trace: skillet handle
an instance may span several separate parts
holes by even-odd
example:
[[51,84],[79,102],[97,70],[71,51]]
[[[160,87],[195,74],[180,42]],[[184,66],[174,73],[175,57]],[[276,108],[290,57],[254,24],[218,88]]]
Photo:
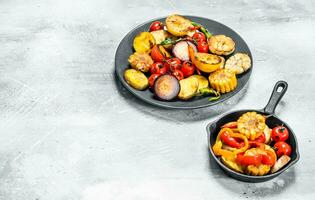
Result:
[[270,114],[274,114],[275,110],[275,109],[283,96],[286,92],[288,87],[288,83],[285,81],[281,81],[283,80],[279,81],[275,84],[275,85],[271,96],[268,103],[263,110],[264,110],[265,113]]

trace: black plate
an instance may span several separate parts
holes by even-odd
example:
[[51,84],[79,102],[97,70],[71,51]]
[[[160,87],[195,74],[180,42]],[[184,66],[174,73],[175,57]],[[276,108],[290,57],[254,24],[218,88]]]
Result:
[[[155,98],[153,93],[148,89],[141,91],[135,89],[128,85],[123,76],[125,70],[129,68],[128,57],[134,52],[133,47],[133,40],[137,34],[144,31],[148,31],[150,24],[154,21],[158,20],[163,22],[165,21],[165,17],[148,21],[140,25],[132,30],[123,38],[118,47],[116,51],[115,58],[115,70],[117,75],[119,79],[126,88],[133,94],[140,99],[150,104],[157,106],[166,108],[183,109],[189,109],[205,107],[214,105],[222,102],[228,99],[236,94],[245,86],[248,81],[252,71],[252,67],[246,72],[242,74],[237,76],[238,83],[237,88],[233,91],[227,94],[223,94],[219,100],[210,102],[208,101],[208,97],[195,97],[187,101],[178,100],[178,99],[171,101],[162,101]],[[230,37],[235,41],[236,45],[235,52],[247,53],[252,61],[252,56],[249,48],[243,39],[234,31],[230,28],[218,22],[208,19],[200,17],[190,16],[184,16],[193,21],[199,23],[205,26],[209,31],[215,35],[218,34],[222,34],[226,35]],[[253,62],[251,64],[253,67]]]
[[[296,137],[293,131],[288,124],[283,121],[274,114],[275,109],[279,102],[282,97],[286,91],[288,86],[285,81],[278,81],[275,86],[273,92],[267,105],[264,109],[258,110],[242,110],[234,111],[224,115],[214,122],[210,123],[206,128],[208,137],[208,143],[210,152],[210,156],[213,157],[217,164],[229,175],[234,178],[242,181],[251,182],[261,182],[269,180],[279,175],[286,170],[291,166],[296,163],[299,159],[298,145]],[[288,128],[289,134],[289,138],[287,142],[292,148],[291,159],[289,163],[281,169],[275,173],[262,176],[253,176],[239,173],[229,168],[222,163],[218,157],[214,155],[214,153],[212,149],[221,126],[228,122],[235,121],[243,114],[252,111],[269,116],[266,120],[266,124],[270,127],[274,127],[278,125],[283,125]],[[282,88],[282,91],[278,91],[279,88]]]

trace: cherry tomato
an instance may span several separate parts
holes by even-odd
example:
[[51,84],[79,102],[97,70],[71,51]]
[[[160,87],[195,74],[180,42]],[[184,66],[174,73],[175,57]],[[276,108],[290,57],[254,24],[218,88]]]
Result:
[[151,74],[151,75],[148,79],[149,83],[149,87],[152,88],[153,88],[155,81],[161,74],[154,73],[156,74]]
[[277,156],[279,157],[283,155],[285,155],[290,156],[292,149],[290,145],[283,141],[278,141],[280,142],[276,142],[274,146],[276,151]]
[[272,140],[276,142],[281,141],[285,141],[289,138],[289,134],[287,128],[283,126],[276,126],[278,127],[274,127],[272,130],[271,136]]
[[160,62],[155,62],[157,63],[153,63],[150,68],[150,73],[153,74],[165,74],[167,72],[167,68]]
[[159,21],[157,21],[153,22],[150,26],[150,31],[162,30],[164,27],[163,23]]
[[209,47],[206,41],[199,41],[197,46],[198,52],[204,53],[208,53],[209,51]]
[[178,80],[182,80],[184,77],[183,72],[177,69],[173,71],[172,75],[176,77]]
[[172,58],[167,60],[166,61],[164,64],[166,68],[172,72],[174,72],[176,70],[180,70],[181,66],[181,62],[180,59],[176,58]]
[[253,165],[257,166],[261,164],[262,160],[262,155],[246,156],[242,153],[238,153],[240,154],[237,154],[236,161],[238,164],[247,166],[249,165]]
[[151,50],[151,56],[154,61],[159,62],[163,62],[165,58],[165,57],[162,53],[157,45],[154,45],[152,49]]
[[186,62],[183,62],[181,69],[182,73],[183,71],[184,77],[188,77],[194,74],[195,70],[196,67],[191,63],[193,62],[188,61],[184,61]]
[[197,43],[204,41],[206,41],[206,37],[205,36],[202,32],[198,32],[196,31],[193,36],[192,38],[196,41],[197,41]]

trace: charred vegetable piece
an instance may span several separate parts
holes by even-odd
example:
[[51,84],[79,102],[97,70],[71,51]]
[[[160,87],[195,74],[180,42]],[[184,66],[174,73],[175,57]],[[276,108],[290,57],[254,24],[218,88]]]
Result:
[[211,37],[212,35],[205,27],[200,24],[193,22],[192,21],[192,25],[199,28],[200,31],[204,33],[207,39]]
[[198,81],[198,91],[200,91],[200,89],[207,88],[209,87],[209,83],[208,81],[204,76],[200,75],[193,75],[190,77],[193,77],[197,79]]
[[136,52],[142,52],[149,53],[151,49],[156,42],[153,36],[150,32],[141,32],[141,33],[137,35],[134,39],[133,44],[133,46]]
[[215,36],[211,36],[208,40],[209,49],[211,53],[219,55],[228,55],[234,52],[235,48],[235,43],[230,37],[223,35],[213,35]]
[[221,156],[221,160],[226,166],[235,171],[242,173],[244,173],[244,167],[240,165],[234,161],[228,160],[230,159],[223,157],[225,156]]
[[195,27],[191,24],[191,21],[179,15],[174,14],[167,17],[165,22],[166,24],[167,30],[172,34],[176,36],[184,36],[192,32],[191,29]]
[[211,97],[207,100],[212,101],[219,99],[221,97],[220,93],[216,91],[211,88],[201,88],[198,93],[197,96],[211,96],[211,95],[215,97]]
[[288,163],[290,163],[288,162],[292,159],[290,157],[286,155],[282,155],[276,162],[274,166],[273,167],[272,166],[271,173],[274,173],[278,171]]
[[153,63],[153,61],[150,55],[146,53],[140,52],[135,52],[135,53],[129,56],[128,60],[132,68],[136,69],[137,70],[144,72],[148,72],[150,68],[150,67]]
[[241,74],[247,71],[251,66],[251,61],[250,57],[246,54],[242,53],[236,53],[227,60],[225,66],[226,69],[229,69],[237,74]]
[[237,84],[237,79],[235,73],[227,69],[220,69],[210,74],[209,79],[210,84],[212,88],[221,93],[226,93],[232,91],[236,88]]
[[175,77],[171,75],[166,74],[157,78],[154,84],[154,92],[155,94],[159,99],[168,101],[173,99],[179,94],[180,90],[180,86],[179,81]]
[[152,49],[151,50],[151,56],[154,61],[159,62],[163,62],[165,59],[170,58],[170,55],[166,49],[161,45],[154,45]]
[[260,136],[263,132],[266,126],[264,116],[255,112],[247,112],[240,117],[237,122],[238,124],[238,130],[243,134],[250,140],[254,140]]
[[187,41],[182,41],[178,42],[173,48],[173,51],[172,51],[175,57],[179,58],[182,61],[188,61],[190,60],[188,47],[191,46],[193,48],[194,52],[197,52],[196,46],[192,43]]
[[166,38],[170,37],[170,35],[167,31],[163,30],[158,30],[150,32],[153,36],[155,38],[156,44],[160,44],[162,41],[166,40]]
[[149,83],[147,77],[141,72],[137,70],[133,69],[127,69],[124,74],[124,77],[127,83],[134,88],[138,90],[143,90],[147,88]]
[[180,93],[178,94],[178,98],[183,100],[187,100],[193,97],[197,92],[199,84],[197,79],[194,77],[190,77],[188,78],[187,78],[180,80]]
[[190,46],[189,47],[189,55],[192,62],[199,70],[205,72],[205,73],[209,73],[214,71],[218,69],[223,65],[224,65],[224,58],[216,55],[205,53],[195,53],[194,49]]

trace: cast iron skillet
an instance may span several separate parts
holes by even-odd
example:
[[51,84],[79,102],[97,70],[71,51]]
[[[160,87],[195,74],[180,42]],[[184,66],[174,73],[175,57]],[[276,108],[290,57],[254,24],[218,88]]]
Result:
[[[258,110],[253,110],[251,109],[234,111],[224,115],[219,119],[207,125],[208,142],[210,151],[210,156],[212,156],[219,166],[229,175],[234,178],[242,181],[251,182],[261,182],[269,180],[279,175],[286,170],[291,166],[296,163],[299,159],[298,145],[296,137],[292,129],[283,121],[275,115],[275,109],[281,99],[285,93],[288,87],[287,82],[283,81],[278,81],[275,86],[271,96],[268,103],[265,108]],[[289,134],[289,138],[287,143],[291,145],[292,149],[291,158],[290,162],[285,166],[275,173],[262,176],[254,176],[242,174],[230,169],[221,162],[219,158],[215,156],[212,147],[214,145],[216,138],[221,126],[228,122],[235,121],[244,113],[248,112],[253,111],[269,116],[266,121],[266,124],[270,127],[274,127],[282,124],[288,128]]]
[[[159,107],[177,109],[189,109],[200,108],[214,105],[222,102],[230,98],[236,94],[241,91],[248,81],[252,71],[253,63],[251,63],[252,67],[246,72],[242,74],[237,76],[238,83],[237,88],[233,91],[222,95],[220,99],[215,101],[209,102],[208,99],[210,97],[195,97],[189,100],[185,101],[176,99],[172,101],[162,101],[155,98],[153,93],[148,89],[141,91],[135,89],[128,85],[124,79],[124,71],[129,67],[128,58],[134,51],[133,48],[133,41],[136,35],[144,31],[148,31],[151,23],[156,20],[165,22],[166,17],[163,18],[153,19],[142,24],[132,30],[123,38],[118,47],[116,51],[115,58],[115,71],[119,80],[121,81],[125,88],[126,88],[134,95],[138,98],[148,103]],[[211,33],[216,34],[222,34],[226,35],[230,37],[234,40],[236,44],[236,48],[234,53],[237,52],[247,53],[253,61],[252,56],[249,48],[241,36],[230,28],[218,22],[208,19],[200,17],[190,16],[184,16],[194,22],[199,23],[203,25],[208,28]]]

